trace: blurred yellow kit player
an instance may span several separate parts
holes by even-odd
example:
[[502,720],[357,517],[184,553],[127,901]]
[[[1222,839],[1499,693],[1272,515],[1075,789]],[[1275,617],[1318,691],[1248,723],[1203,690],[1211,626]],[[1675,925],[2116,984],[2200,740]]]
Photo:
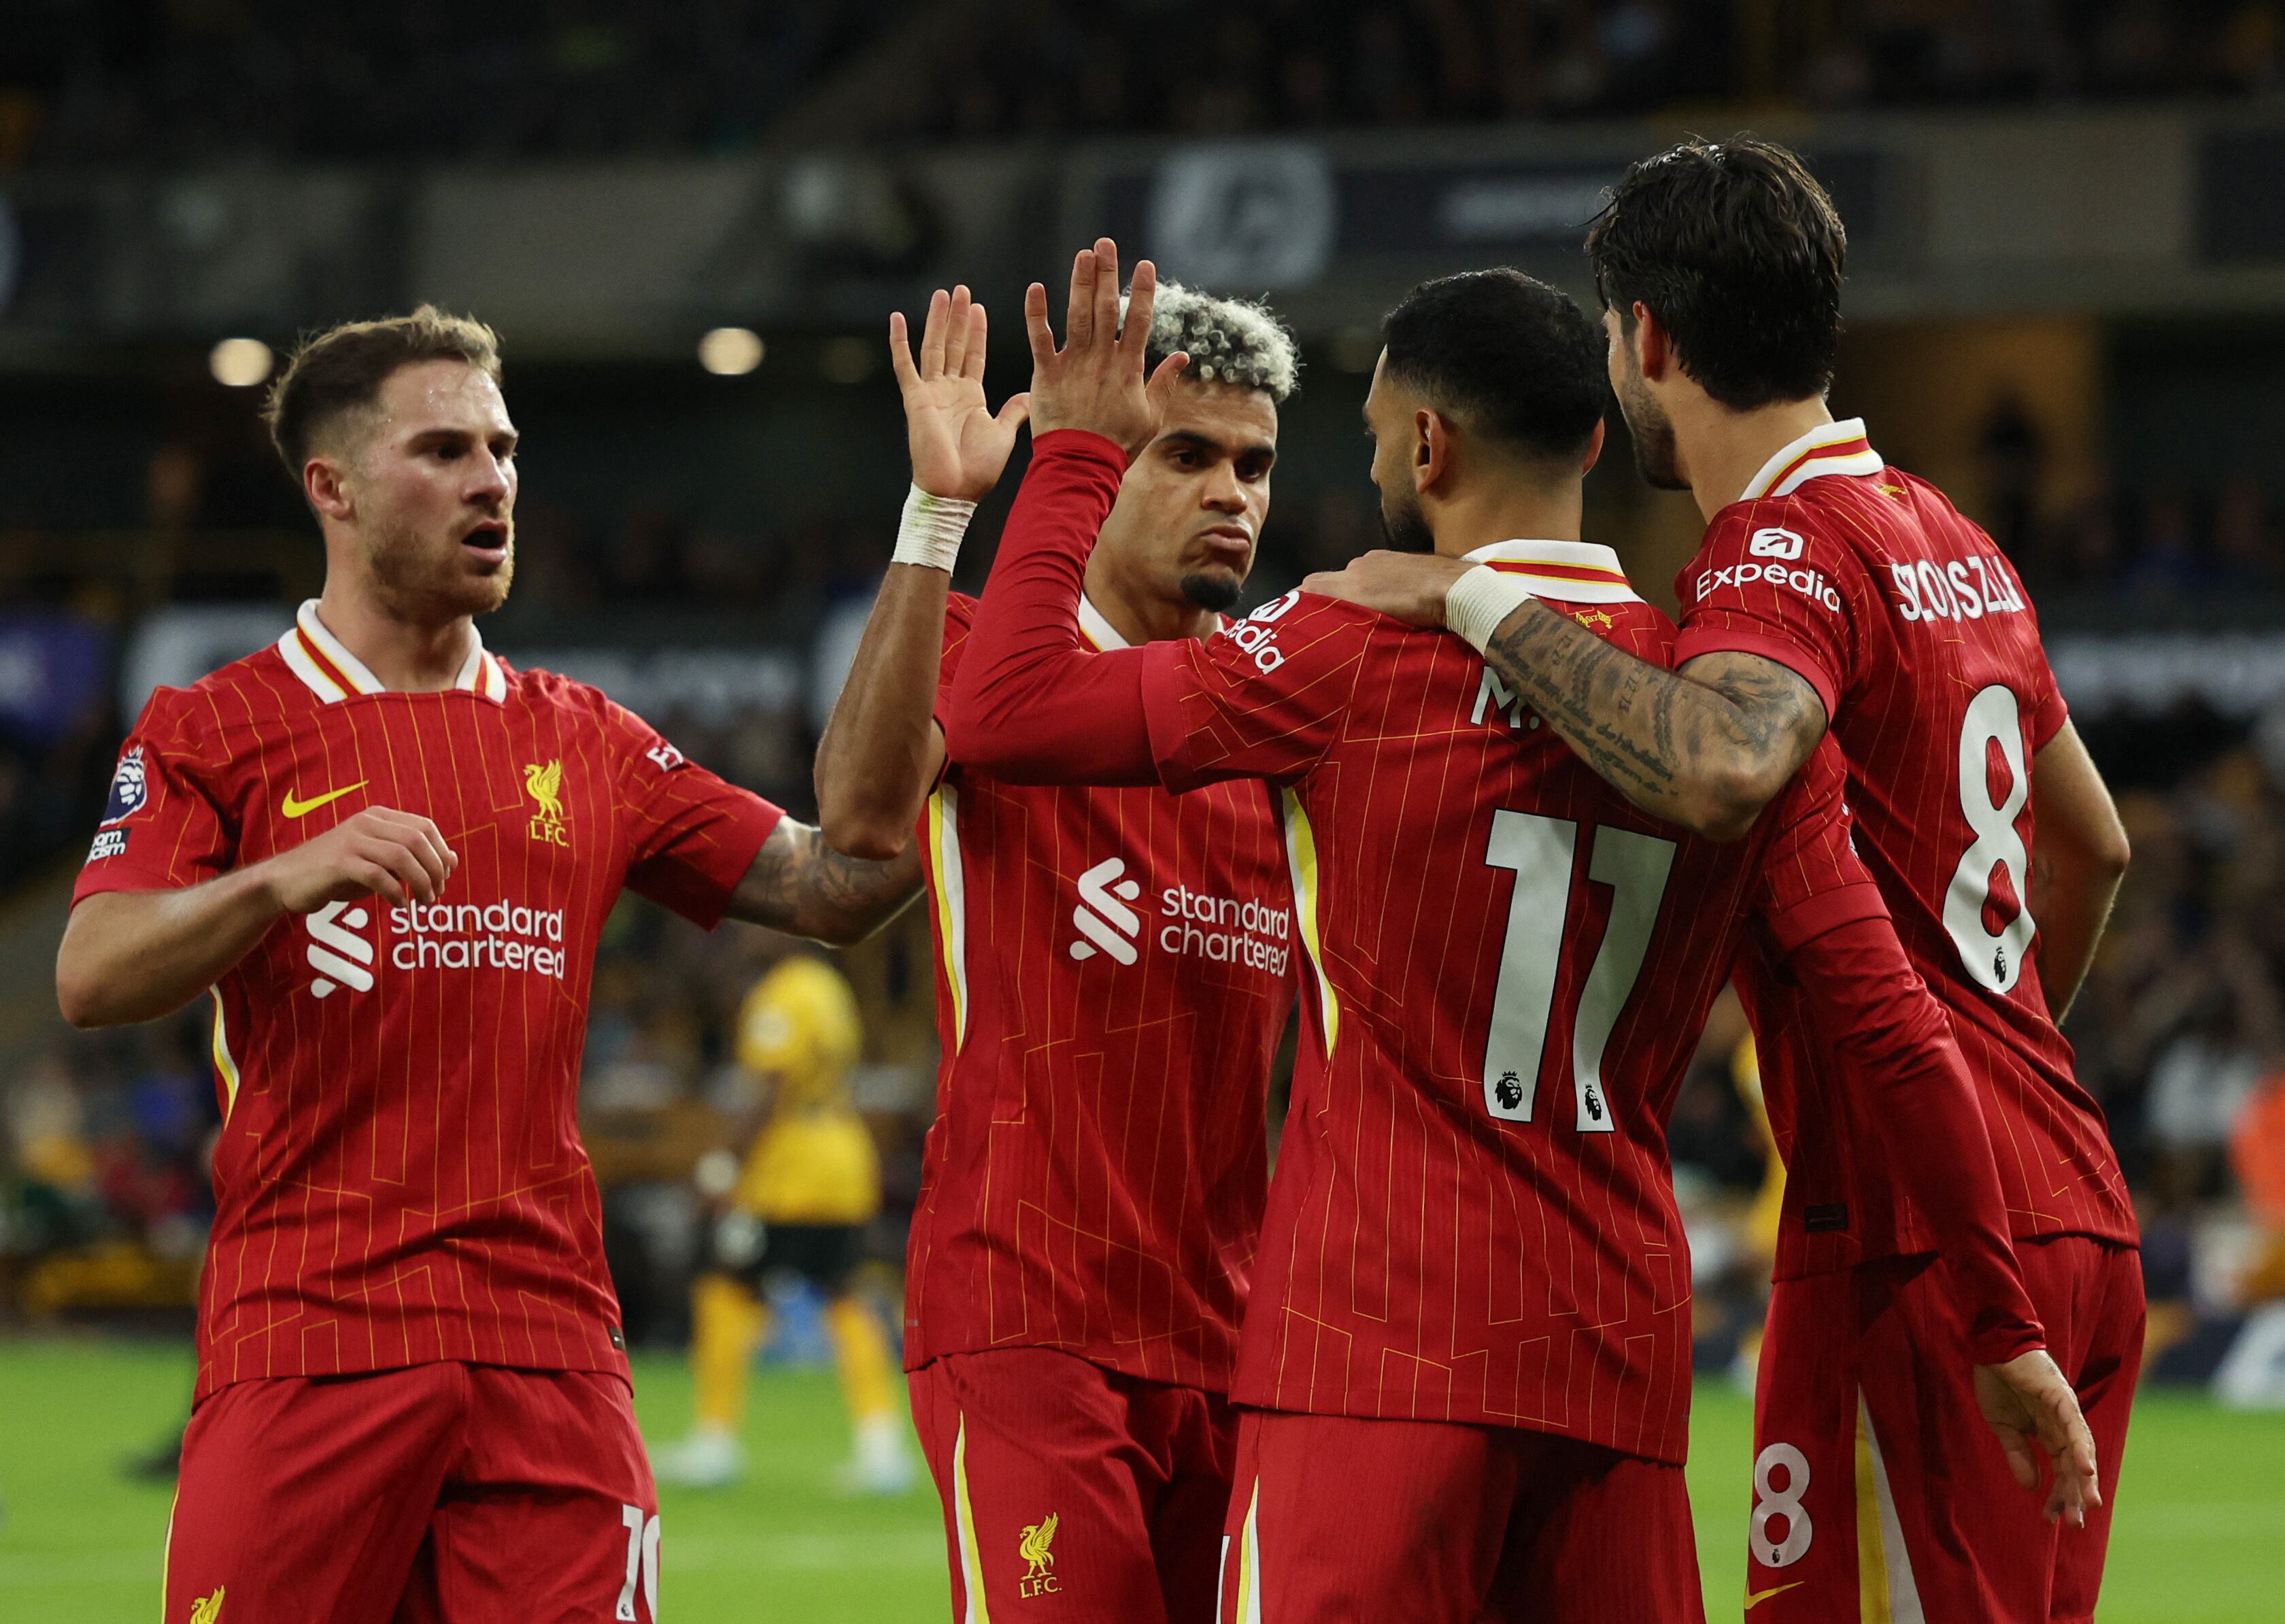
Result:
[[765,1118],[740,1168],[722,1151],[701,1165],[700,1186],[710,1196],[728,1195],[727,1209],[712,1227],[709,1258],[693,1290],[694,1426],[692,1435],[660,1454],[654,1465],[659,1479],[687,1487],[726,1486],[742,1474],[745,1455],[740,1440],[750,1361],[766,1330],[768,1311],[759,1288],[766,1275],[789,1270],[809,1281],[827,1300],[824,1315],[855,1438],[845,1485],[855,1492],[895,1494],[909,1486],[913,1474],[892,1384],[893,1360],[877,1319],[850,1290],[850,1275],[860,1256],[861,1230],[880,1204],[880,1176],[875,1142],[849,1097],[849,1076],[862,1047],[855,996],[843,976],[816,957],[800,955],[780,961],[748,993],[738,1017],[737,1059],[743,1071],[769,1089]]

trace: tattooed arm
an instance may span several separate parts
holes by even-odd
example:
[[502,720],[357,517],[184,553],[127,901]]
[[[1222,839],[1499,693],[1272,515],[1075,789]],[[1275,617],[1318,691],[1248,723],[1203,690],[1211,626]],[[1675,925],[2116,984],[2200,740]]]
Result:
[[1535,600],[1502,622],[1486,649],[1487,664],[1603,777],[1641,809],[1719,842],[1741,838],[1793,776],[1825,732],[1827,718],[1816,692],[1804,679],[1771,660],[1739,652],[1712,653],[1691,661],[1677,672],[1648,663],[1606,642],[1565,615]]
[[778,821],[734,893],[726,910],[728,916],[825,942],[844,945],[865,938],[888,922],[917,895],[922,883],[917,847],[910,845],[899,856],[883,862],[852,858],[830,846],[817,828],[787,817]]

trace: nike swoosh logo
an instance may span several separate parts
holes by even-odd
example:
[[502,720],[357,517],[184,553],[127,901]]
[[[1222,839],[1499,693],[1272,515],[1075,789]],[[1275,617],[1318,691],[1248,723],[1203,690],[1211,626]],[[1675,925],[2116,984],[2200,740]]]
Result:
[[290,789],[283,801],[281,808],[284,818],[296,820],[364,787],[368,781],[359,781],[353,784],[328,791],[308,800],[299,800]]
[[1762,1602],[1792,1589],[1799,1588],[1807,1581],[1794,1581],[1787,1584],[1776,1587],[1759,1592],[1747,1592],[1745,1602],[1745,1610],[1749,1611]]

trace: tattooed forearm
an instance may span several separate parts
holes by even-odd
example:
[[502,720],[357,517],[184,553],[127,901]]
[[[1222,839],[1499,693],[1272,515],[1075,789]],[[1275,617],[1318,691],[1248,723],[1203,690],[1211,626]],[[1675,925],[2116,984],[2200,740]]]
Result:
[[727,911],[731,916],[821,941],[844,944],[862,939],[894,916],[919,893],[921,880],[919,853],[911,846],[895,859],[877,861],[847,856],[827,843],[818,829],[789,818],[780,821],[735,890]]
[[1644,810],[1720,840],[1740,836],[1803,761],[1825,728],[1826,718],[1815,693],[1799,676],[1765,659],[1737,653],[1703,656],[1686,676],[1640,661],[1543,604],[1531,602],[1510,617],[1491,639],[1485,659],[1495,673],[1569,742],[1589,765]]

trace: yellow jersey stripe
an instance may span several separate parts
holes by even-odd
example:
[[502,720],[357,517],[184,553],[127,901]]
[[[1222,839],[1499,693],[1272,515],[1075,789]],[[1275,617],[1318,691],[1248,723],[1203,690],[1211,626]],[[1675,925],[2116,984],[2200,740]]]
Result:
[[935,872],[935,895],[941,952],[953,1007],[954,1049],[957,1055],[963,1045],[969,1002],[965,973],[964,890],[957,825],[957,791],[949,784],[940,784],[928,799],[930,851]]
[[960,1560],[966,1598],[963,1624],[990,1624],[988,1604],[985,1595],[966,1471],[966,1432],[963,1414],[956,1435],[953,1465],[955,1521]]
[[1242,1529],[1235,1624],[1260,1624],[1261,1610],[1260,1589],[1260,1581],[1258,1542],[1259,1477],[1252,1487],[1248,1512]]
[[223,1119],[227,1124],[239,1085],[239,1071],[228,1047],[225,1028],[224,1008],[218,988],[209,988],[215,1011],[212,1035],[212,1055],[216,1071],[224,1085],[225,1094]]
[[1339,1011],[1338,999],[1323,965],[1319,925],[1319,867],[1315,832],[1295,791],[1288,788],[1282,792],[1285,813],[1287,849],[1298,924],[1315,973],[1320,997],[1323,1032],[1328,1059],[1337,1040]]
[[1880,1447],[1860,1389],[1855,1447],[1856,1511],[1861,1624],[1926,1624]]

